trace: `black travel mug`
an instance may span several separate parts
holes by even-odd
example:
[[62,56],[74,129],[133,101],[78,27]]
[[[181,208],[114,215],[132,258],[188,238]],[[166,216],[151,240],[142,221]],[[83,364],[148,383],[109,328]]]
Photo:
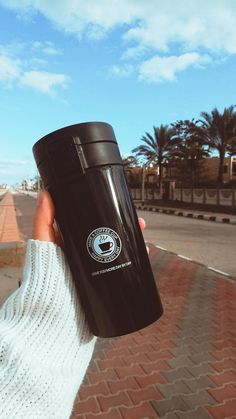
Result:
[[89,122],[69,126],[50,133],[35,143],[33,151],[37,166],[45,187],[49,191],[55,206],[55,218],[63,239],[63,246],[72,274],[91,332],[98,337],[112,337],[127,334],[145,327],[155,321],[162,315],[163,309],[154,279],[145,244],[133,203],[127,185],[122,160],[112,127],[108,124],[100,122]]

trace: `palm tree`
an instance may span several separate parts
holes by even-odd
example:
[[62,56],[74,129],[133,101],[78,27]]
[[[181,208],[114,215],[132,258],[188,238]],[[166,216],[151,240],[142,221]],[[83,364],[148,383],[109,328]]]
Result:
[[217,180],[217,185],[221,186],[223,182],[223,171],[224,159],[227,153],[230,154],[231,149],[235,143],[236,131],[236,117],[235,106],[231,105],[229,108],[225,108],[222,114],[215,107],[210,114],[206,112],[202,112],[200,121],[201,123],[201,127],[198,127],[197,131],[199,136],[203,139],[204,143],[208,146],[210,150],[217,150],[219,157],[219,166]]
[[141,139],[145,144],[140,145],[131,151],[135,153],[137,157],[144,157],[146,163],[156,163],[159,169],[159,188],[161,188],[162,182],[162,173],[163,165],[168,159],[169,151],[171,147],[173,135],[174,135],[174,129],[169,127],[166,125],[160,125],[160,127],[153,127],[154,132],[154,136],[153,136],[147,132],[145,134]]
[[204,142],[202,138],[198,134],[198,129],[197,122],[193,120],[180,120],[171,125],[175,128],[176,134],[174,137],[175,143],[175,147],[172,148],[170,161],[172,160],[176,165],[180,167],[182,173],[185,181],[188,176],[190,177],[191,185],[192,188],[195,187],[199,166],[199,161],[204,158],[209,156],[209,153],[204,146]]
[[139,163],[138,158],[134,157],[136,156],[130,155],[126,157],[122,157],[122,159],[124,167],[130,169],[130,168],[139,167]]
[[139,187],[141,182],[139,171],[140,165],[138,158],[132,155],[130,155],[126,157],[122,157],[122,159],[127,180],[130,187]]

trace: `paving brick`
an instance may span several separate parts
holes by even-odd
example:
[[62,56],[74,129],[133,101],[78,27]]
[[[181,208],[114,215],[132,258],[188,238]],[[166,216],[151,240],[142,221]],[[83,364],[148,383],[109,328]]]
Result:
[[219,350],[227,348],[231,348],[233,346],[233,342],[231,338],[228,338],[226,339],[213,342],[213,346],[217,349]]
[[190,367],[194,366],[194,362],[191,359],[191,358],[186,355],[183,355],[176,358],[171,359],[167,361],[168,365],[172,368],[177,368],[183,366],[190,366]]
[[98,396],[97,399],[101,408],[101,410],[105,412],[109,410],[109,409],[113,407],[126,406],[132,406],[132,404],[131,400],[128,396],[126,392],[119,392],[118,394],[107,396]]
[[[120,357],[125,357],[132,356],[130,350],[127,348],[118,348],[116,349],[110,349],[107,351],[103,351],[103,356],[101,355],[97,357],[96,355],[96,358],[101,359],[105,359],[103,358],[110,359]],[[105,353],[105,357],[104,355]]]
[[101,371],[102,370],[107,370],[105,369],[110,368],[121,367],[126,366],[126,365],[123,358],[119,357],[114,358],[110,359],[97,360],[97,363]]
[[100,382],[94,385],[81,386],[80,390],[79,391],[79,398],[81,401],[86,399],[91,396],[102,395],[108,395],[109,393],[109,388],[107,383],[103,381],[104,382]]
[[208,407],[207,408],[207,409],[214,419],[232,418],[236,418],[236,399],[228,401],[227,400],[224,404]]
[[132,347],[137,345],[137,344],[134,338],[135,334],[133,332],[133,337],[122,337],[114,339],[113,340],[113,348],[117,348],[128,347],[132,348]]
[[156,335],[149,331],[150,332],[146,332],[146,334],[136,334],[134,338],[134,340],[138,345],[144,343],[150,343],[150,344],[154,343],[159,342],[159,341]]
[[133,354],[144,353],[153,352],[155,350],[151,344],[145,344],[147,343],[141,345],[137,345],[137,344],[129,348],[130,352]]
[[96,343],[95,350],[108,350],[113,348],[113,343],[115,340],[116,339],[112,339],[106,338],[107,339],[98,338]]
[[84,415],[77,414],[72,412],[72,414],[70,418],[71,419],[76,419],[74,418],[79,419],[86,419],[86,416]]
[[200,389],[216,388],[216,384],[206,375],[206,376],[201,375],[200,377],[195,377],[191,379],[184,380],[185,385],[194,393]]
[[[168,413],[167,416],[166,414],[164,418],[167,419],[178,419],[181,417],[175,412],[171,412],[173,413]],[[181,415],[183,414],[181,411]]]
[[89,364],[88,371],[93,372],[98,372],[99,370],[96,360],[92,359]]
[[172,370],[168,371],[169,372],[163,371],[161,373],[167,381],[172,383],[173,382],[177,380],[181,380],[187,378],[191,378],[194,376],[185,368],[183,367]]
[[149,363],[140,363],[140,365],[144,371],[145,372],[149,374],[156,371],[167,370],[169,370],[169,366],[165,361],[159,360],[158,361]]
[[214,345],[214,343],[212,343],[212,340],[212,336],[208,333],[204,334],[203,334],[196,336],[194,336],[193,339],[196,343],[207,342],[211,343]]
[[[206,408],[201,407],[194,410],[192,410],[184,413],[182,412],[178,413],[178,411],[176,414],[178,419],[212,419],[212,415],[210,415]],[[169,419],[169,418],[168,414],[165,418],[165,419]],[[223,419],[222,417],[221,419]]]
[[236,378],[236,374],[235,371],[229,370],[228,371],[224,371],[221,373],[217,374],[213,374],[209,375],[209,377],[212,381],[221,386],[222,386],[225,384],[232,383],[230,382],[235,382]]
[[192,366],[188,366],[186,367],[190,373],[194,376],[199,377],[197,376],[209,374],[214,372],[214,370],[212,366],[208,363],[207,362],[199,365]]
[[86,378],[88,378],[90,384],[95,384],[102,381],[117,380],[118,378],[118,377],[114,369],[108,369],[104,371],[103,371],[87,373],[86,376]]
[[210,365],[212,365],[212,366],[216,371],[220,372],[224,370],[231,369],[235,369],[236,372],[236,356],[235,358],[227,359],[225,359],[221,361],[216,361]]
[[146,388],[139,390],[130,390],[129,389],[128,394],[134,405],[136,405],[140,403],[141,402],[151,400],[159,400],[163,399],[163,397],[159,391],[155,386],[150,386]]
[[153,384],[157,384],[166,383],[166,381],[161,374],[157,373],[152,373],[154,374],[139,376],[135,377],[138,383],[141,388],[144,388],[148,386]]
[[106,352],[104,350],[100,349],[100,350],[95,348],[93,355],[93,360],[104,359],[105,355],[106,354],[106,358],[107,356]]
[[21,239],[16,217],[15,207],[12,195],[10,192],[7,192],[3,198],[0,203],[0,241],[1,243],[14,242],[21,242],[22,240]]
[[143,353],[139,353],[135,355],[131,355],[123,357],[123,359],[126,365],[130,365],[140,363],[148,363],[150,361],[147,354]]
[[122,407],[119,409],[124,419],[155,419],[160,418],[152,407],[148,402],[145,402],[143,403],[137,407],[133,407],[129,408]]
[[147,356],[151,361],[160,360],[164,360],[173,359],[174,355],[168,350],[164,350],[160,349],[159,351],[153,351],[147,352]]
[[120,367],[116,367],[115,370],[119,378],[122,378],[130,376],[138,376],[143,374],[144,372],[140,365],[138,365],[134,364],[136,365]]
[[77,414],[95,413],[99,413],[100,412],[100,408],[97,401],[95,397],[91,397],[87,399],[88,400],[77,402],[79,403],[75,403],[73,410],[74,413]]
[[155,400],[150,401],[151,404],[154,409],[159,416],[161,417],[171,412],[178,411],[185,412],[189,410],[189,406],[186,404],[181,396],[173,396],[171,399],[158,401],[153,401]]
[[227,348],[224,348],[220,350],[215,350],[215,349],[211,352],[213,357],[217,359],[218,360],[224,360],[222,359],[230,357],[233,355],[231,354],[236,354],[236,349],[235,349],[231,347]]
[[114,408],[115,409],[110,409],[109,412],[101,412],[98,414],[97,415],[93,414],[87,414],[85,418],[86,419],[122,419],[122,416],[118,409]]
[[236,398],[236,384],[234,383],[230,383],[232,384],[227,384],[223,387],[218,388],[208,389],[209,394],[218,402],[220,403],[224,403],[224,401]]
[[198,365],[199,364],[206,362],[214,361],[214,357],[208,352],[202,352],[197,354],[189,356],[189,357],[194,363]]
[[141,388],[135,378],[131,377],[127,377],[127,378],[121,380],[113,381],[109,381],[108,384],[110,390],[112,394],[114,394],[122,390],[139,389]]
[[201,390],[197,392],[197,393],[185,395],[182,395],[182,398],[187,405],[189,406],[189,410],[191,410],[193,405],[194,406],[209,405],[213,405],[215,404],[215,400],[212,397],[208,392],[207,390]]
[[189,394],[191,391],[191,389],[186,385],[184,381],[178,380],[176,382],[167,384],[158,384],[157,386],[163,396],[168,399],[174,395],[183,394]]
[[196,343],[196,342],[192,340],[191,344],[189,344],[181,346],[175,348],[171,348],[171,353],[175,356],[180,356],[186,354],[187,354],[190,356],[195,355],[195,354],[199,355],[203,353],[209,352],[213,356],[211,352],[213,350],[213,346],[208,342]]

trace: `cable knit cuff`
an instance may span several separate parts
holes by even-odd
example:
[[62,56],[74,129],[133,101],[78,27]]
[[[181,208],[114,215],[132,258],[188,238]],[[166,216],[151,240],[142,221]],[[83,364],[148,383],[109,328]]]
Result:
[[92,355],[96,339],[90,334],[63,251],[56,244],[29,239],[27,243],[26,257],[22,284],[20,288],[12,294],[4,304],[0,312],[0,415],[1,419],[12,417],[21,418],[44,418],[69,418],[75,396],[81,383]]

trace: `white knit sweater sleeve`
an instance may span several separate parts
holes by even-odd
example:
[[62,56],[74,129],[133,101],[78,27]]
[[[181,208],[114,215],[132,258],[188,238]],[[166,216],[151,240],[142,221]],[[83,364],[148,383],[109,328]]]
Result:
[[0,311],[0,419],[7,419],[69,419],[74,400],[91,358],[96,340],[90,333],[73,284],[70,271],[61,248],[52,243],[30,240],[27,243],[26,257],[22,285],[6,300]]

